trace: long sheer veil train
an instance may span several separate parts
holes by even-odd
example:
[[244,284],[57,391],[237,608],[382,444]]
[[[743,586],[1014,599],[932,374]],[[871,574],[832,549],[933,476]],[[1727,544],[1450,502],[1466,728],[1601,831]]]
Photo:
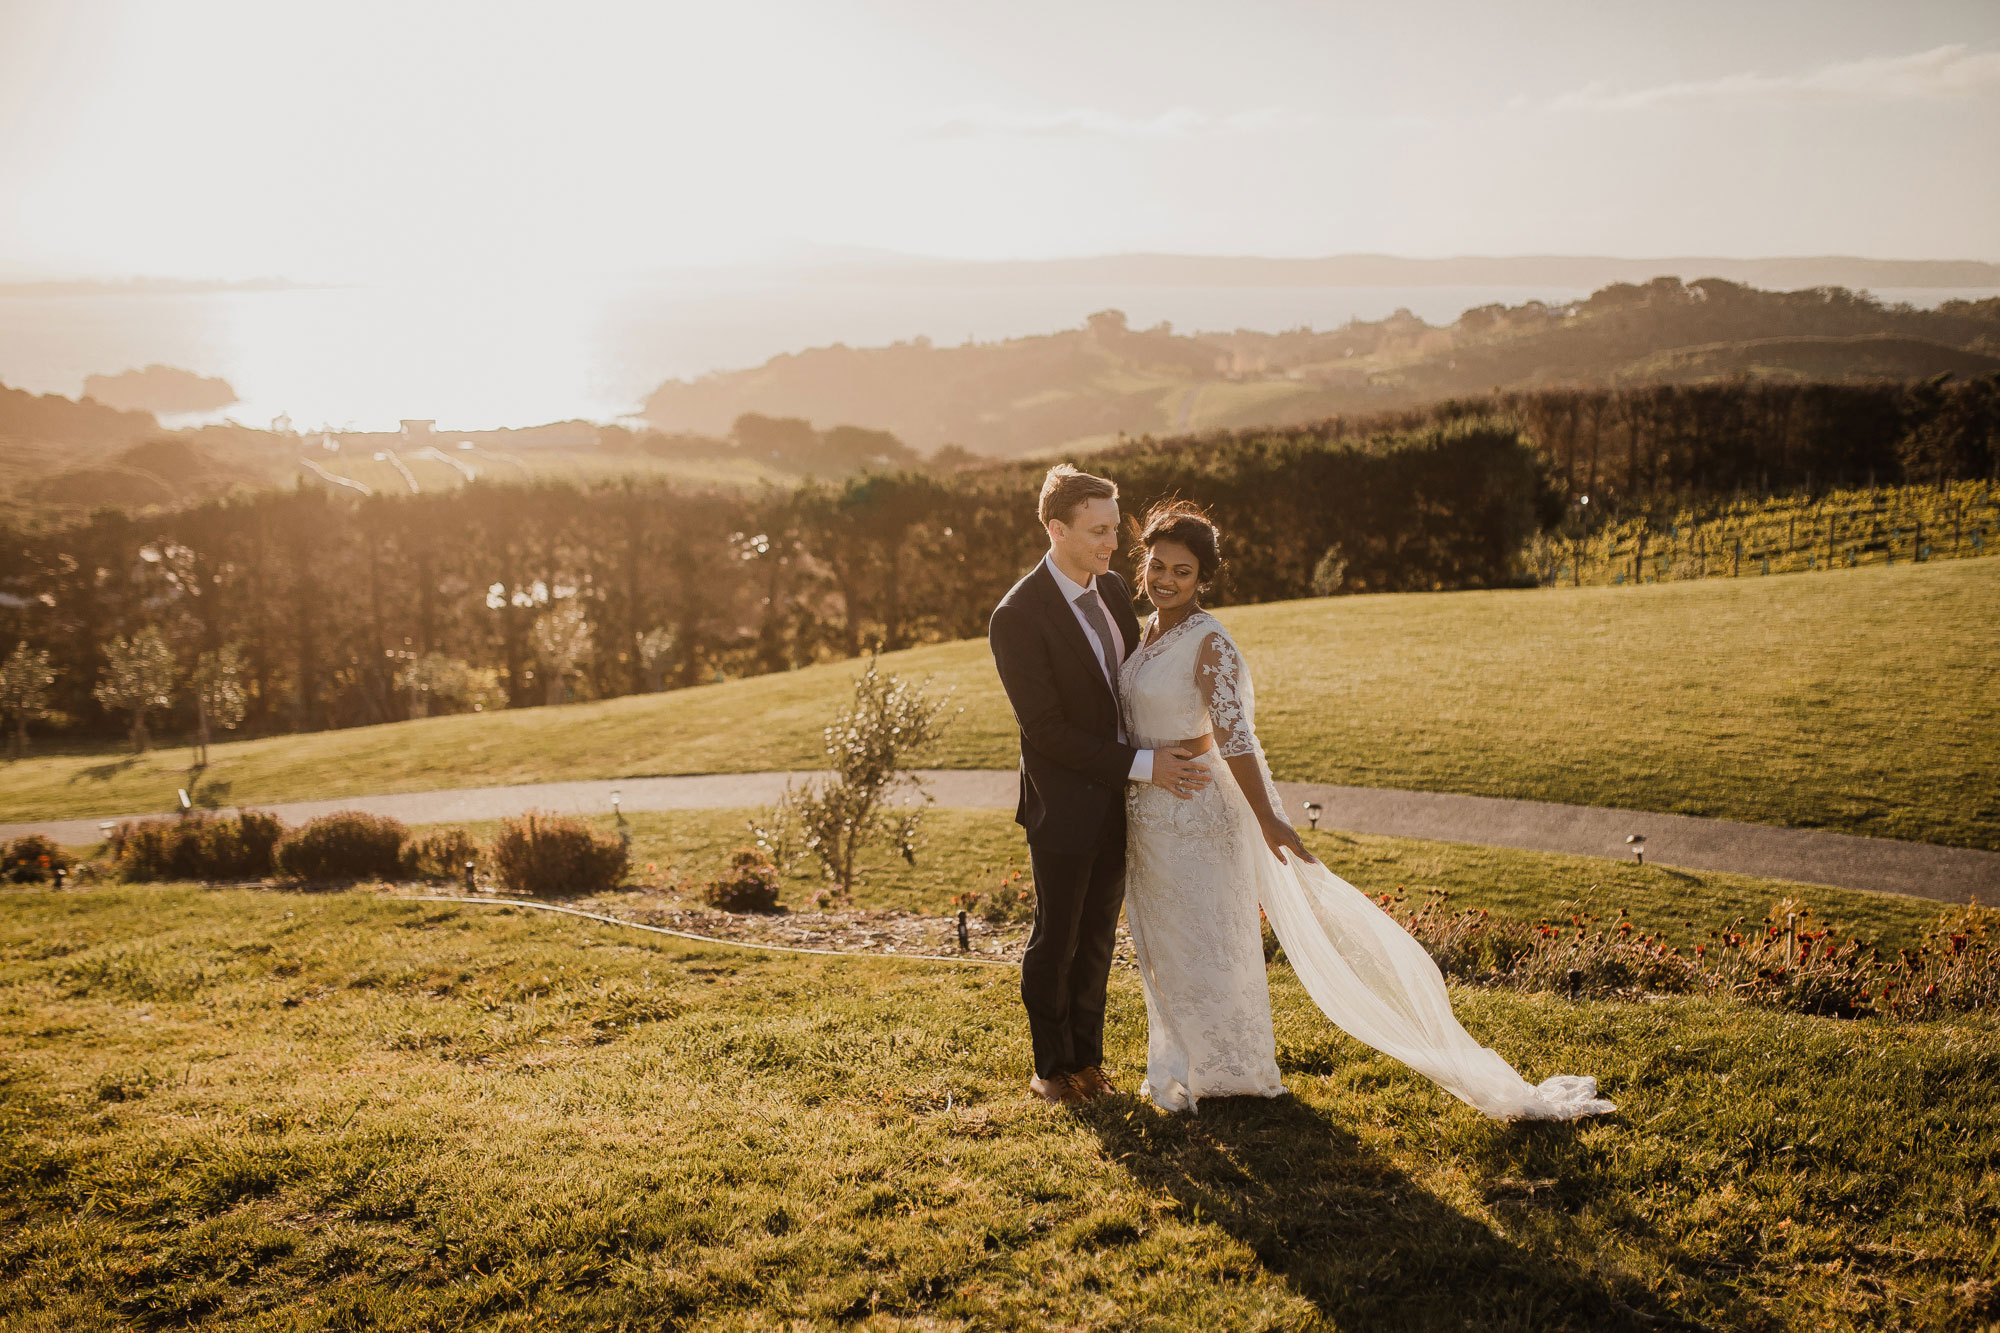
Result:
[[[1463,1101],[1493,1118],[1569,1119],[1616,1110],[1614,1103],[1598,1097],[1594,1076],[1556,1075],[1532,1086],[1499,1053],[1478,1043],[1455,1018],[1441,971],[1422,946],[1370,897],[1325,867],[1287,855],[1283,863],[1270,855],[1257,855],[1257,897],[1296,975],[1323,1013],[1347,1034],[1420,1072]],[[1254,697],[1248,664],[1238,649],[1238,688],[1245,724],[1255,736]],[[1260,739],[1255,757],[1272,809],[1286,819]]]

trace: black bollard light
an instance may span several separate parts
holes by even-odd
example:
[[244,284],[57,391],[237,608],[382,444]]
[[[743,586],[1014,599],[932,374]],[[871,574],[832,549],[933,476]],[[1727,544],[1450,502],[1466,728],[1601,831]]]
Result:
[[1309,827],[1316,831],[1318,821],[1323,811],[1322,805],[1312,801],[1304,801],[1303,809],[1309,821]]
[[476,861],[469,860],[464,863],[464,886],[467,892],[476,892],[475,871]]
[[57,865],[53,868],[54,886],[58,891],[63,890],[66,886],[67,869],[61,865]]
[[1645,837],[1641,834],[1631,834],[1625,841],[1632,846],[1636,861],[1643,866],[1645,857]]
[[958,945],[961,951],[970,951],[967,912],[962,909],[958,911],[956,920]]

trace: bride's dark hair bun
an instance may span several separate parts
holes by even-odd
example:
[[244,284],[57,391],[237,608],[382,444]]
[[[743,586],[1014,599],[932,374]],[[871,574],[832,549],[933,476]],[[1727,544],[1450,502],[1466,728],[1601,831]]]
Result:
[[1196,556],[1200,581],[1205,584],[1211,581],[1220,567],[1219,530],[1202,509],[1190,501],[1171,499],[1155,503],[1146,513],[1133,554],[1142,557],[1145,550],[1160,541],[1170,541],[1184,547]]

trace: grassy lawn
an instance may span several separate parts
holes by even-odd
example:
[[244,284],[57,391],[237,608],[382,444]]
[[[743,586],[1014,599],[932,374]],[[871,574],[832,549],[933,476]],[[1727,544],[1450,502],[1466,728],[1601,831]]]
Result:
[[[197,1326],[261,1329],[924,1327],[1207,1328],[1969,1328],[2000,1313],[1990,1280],[2000,1217],[2000,1029],[1989,1021],[1899,1026],[1789,1017],[1704,999],[1640,1005],[1458,990],[1466,1024],[1535,1076],[1596,1072],[1620,1114],[1574,1126],[1492,1124],[1327,1026],[1281,967],[1272,974],[1281,1064],[1293,1096],[1169,1117],[1127,1098],[1068,1114],[1023,1099],[1028,1053],[1013,972],[910,962],[759,955],[509,910],[410,903],[378,896],[139,887],[7,892],[0,931],[0,1322],[23,1331]],[[1129,1088],[1144,1048],[1137,979],[1123,971],[1113,978],[1112,1058]]]
[[[1244,642],[1258,684],[1259,728],[1280,778],[1473,793],[1701,815],[2000,849],[2000,697],[1993,688],[1994,608],[2000,605],[2000,560],[1967,561],[1631,587],[1365,596],[1226,609],[1223,616]],[[822,729],[859,668],[846,663],[656,695],[217,745],[203,798],[214,802],[257,802],[553,779],[813,767]],[[11,821],[170,809],[189,757],[183,748],[138,757],[116,754],[30,758],[0,768],[0,808]],[[1012,724],[983,640],[909,650],[884,660],[896,672],[933,675],[964,706],[936,761],[947,767],[1012,767],[1017,753]]]

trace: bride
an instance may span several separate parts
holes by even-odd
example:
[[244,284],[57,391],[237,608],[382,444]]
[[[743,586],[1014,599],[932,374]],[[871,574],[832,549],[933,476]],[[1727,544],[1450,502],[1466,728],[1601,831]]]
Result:
[[1616,1109],[1597,1095],[1594,1077],[1558,1075],[1532,1086],[1496,1052],[1480,1045],[1454,1018],[1441,972],[1423,948],[1373,901],[1310,855],[1286,820],[1254,728],[1250,672],[1228,631],[1196,601],[1219,565],[1217,530],[1198,509],[1180,502],[1154,506],[1139,537],[1142,587],[1157,610],[1119,676],[1123,705],[1135,747],[1186,746],[1210,768],[1214,780],[1187,799],[1146,783],[1128,786],[1126,913],[1142,978],[1149,1028],[1147,1073],[1140,1091],[1168,1110],[1193,1110],[1202,1096],[1281,1094],[1258,913],[1260,904],[1299,979],[1322,1011],[1348,1034],[1406,1064],[1491,1118],[1567,1119]]

